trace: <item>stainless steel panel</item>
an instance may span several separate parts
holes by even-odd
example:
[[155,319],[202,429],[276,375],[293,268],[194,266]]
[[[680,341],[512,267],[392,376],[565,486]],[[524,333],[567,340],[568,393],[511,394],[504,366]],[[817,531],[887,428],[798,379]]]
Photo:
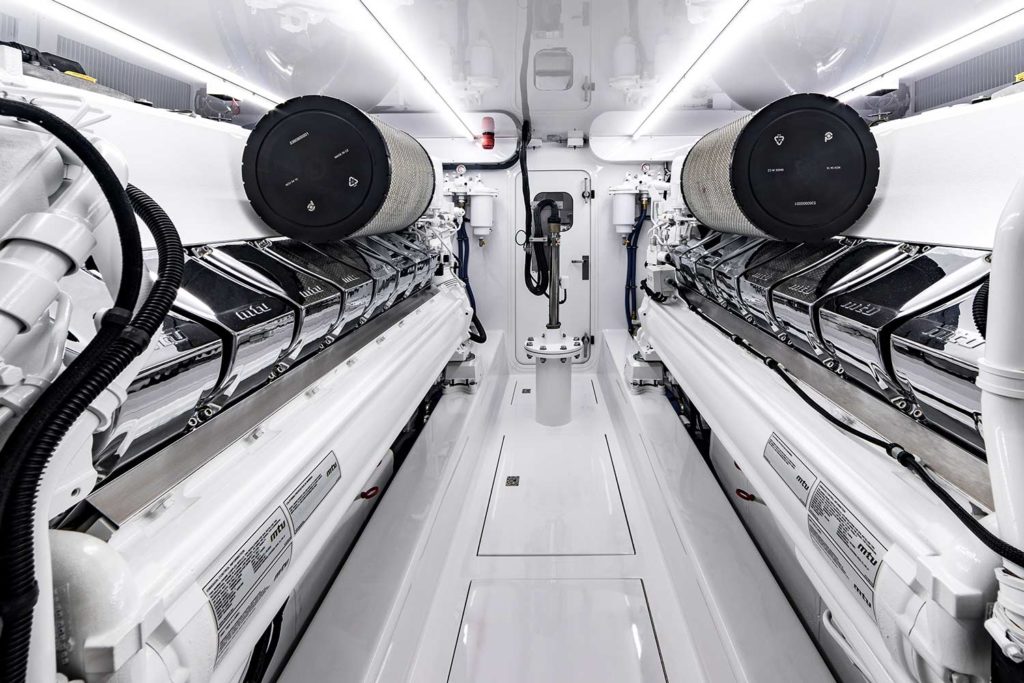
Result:
[[368,274],[374,282],[372,299],[363,316],[363,321],[391,307],[399,299],[399,272],[384,259],[358,251],[347,243],[339,242],[313,244],[313,247],[329,258],[358,269]]
[[890,342],[892,331],[914,316],[934,307],[935,303],[957,296],[966,287],[974,286],[987,272],[988,268],[983,252],[943,247],[927,249],[885,276],[833,298],[821,308],[818,318],[823,339],[830,352],[834,354],[851,378],[870,390],[879,392],[899,408],[919,417],[920,411],[911,391],[895,378],[890,355]]
[[343,295],[344,302],[340,329],[331,330],[329,337],[336,338],[346,331],[364,322],[368,314],[374,291],[374,281],[367,272],[328,256],[307,244],[290,240],[265,241],[255,243],[259,249],[293,268],[297,268],[329,283]]
[[130,385],[125,403],[117,414],[113,428],[101,448],[94,456],[94,466],[102,478],[114,471],[129,467],[139,458],[173,438],[185,432],[202,398],[209,395],[220,379],[223,359],[223,342],[213,330],[189,318],[171,313],[165,319],[161,328],[151,340],[147,365]]
[[342,318],[342,293],[325,281],[295,267],[290,267],[284,262],[248,243],[236,243],[196,249],[196,256],[217,269],[241,279],[254,288],[287,301],[295,314],[295,328],[292,343],[275,370],[280,374],[294,363],[318,351],[324,344],[323,339],[333,332],[337,335]]
[[975,303],[984,284],[980,284],[927,312],[913,318],[896,330],[892,337],[892,363],[897,377],[913,395],[927,420],[943,430],[983,452],[983,442],[979,427],[981,412],[981,393],[976,384],[978,362],[983,357],[985,341],[980,328],[984,326],[975,316]]
[[844,251],[839,251],[831,258],[813,268],[785,279],[771,288],[770,311],[790,343],[820,360],[828,367],[842,374],[843,370],[834,353],[828,349],[821,338],[817,315],[822,306],[839,294],[883,276],[913,257],[914,249],[901,246],[873,243],[863,243]]
[[291,344],[295,325],[295,315],[285,300],[264,293],[235,278],[214,269],[191,256],[186,256],[183,280],[174,308],[175,312],[201,322],[212,329],[221,337],[225,350],[223,369],[220,381],[209,397],[204,398],[200,416],[206,419],[233,401],[269,381],[276,365]]
[[341,339],[323,352],[294,368],[272,384],[231,406],[194,430],[117,477],[109,480],[88,496],[87,501],[96,511],[117,526],[145,510],[168,491],[271,415],[326,374],[432,298],[437,293],[432,290],[419,293]]

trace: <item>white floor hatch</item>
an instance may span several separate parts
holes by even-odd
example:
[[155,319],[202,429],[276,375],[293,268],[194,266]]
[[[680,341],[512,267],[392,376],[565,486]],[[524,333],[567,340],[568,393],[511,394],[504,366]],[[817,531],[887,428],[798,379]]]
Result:
[[486,681],[494,683],[562,683],[569,681],[665,681],[664,672],[642,582],[638,579],[559,579],[555,580],[480,580],[471,582],[449,679],[451,683]]
[[314,618],[281,677],[285,683],[327,680],[380,682],[581,683],[768,681],[820,683],[832,678],[664,396],[627,394],[617,381],[615,355],[609,345],[603,373],[573,376],[573,422],[563,427],[543,427],[534,421],[533,375],[488,376],[478,394],[446,394]]
[[609,439],[607,414],[598,406],[596,388],[589,376],[574,380],[574,415],[572,423],[563,427],[548,427],[535,423],[532,380],[515,382],[505,424],[512,428],[502,435],[499,458],[478,553],[482,555],[625,555],[635,553],[622,501]]

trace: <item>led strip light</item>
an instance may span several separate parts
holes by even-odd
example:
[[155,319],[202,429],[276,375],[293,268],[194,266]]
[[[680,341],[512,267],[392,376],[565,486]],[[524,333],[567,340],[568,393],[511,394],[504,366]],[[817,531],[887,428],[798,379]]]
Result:
[[632,139],[636,141],[657,119],[659,114],[663,112],[672,101],[682,85],[708,55],[723,36],[736,21],[753,0],[743,0],[715,35],[697,55],[695,59],[683,70],[681,74],[671,87],[661,96],[653,107],[648,110],[632,133]]
[[[127,47],[140,57],[150,60],[179,72],[204,79],[211,77],[251,95],[253,99],[270,109],[288,98],[265,90],[235,74],[206,62],[200,58],[183,52],[179,47],[168,44],[92,4],[75,0],[50,0],[50,9],[57,7],[72,13],[78,18],[90,21],[118,43]],[[381,20],[364,0],[359,0],[358,5],[365,13],[370,28],[379,31],[386,44],[380,46],[381,56],[395,62],[414,78],[421,81],[426,95],[437,102],[439,111],[461,135],[470,140],[475,140],[474,130],[436,85],[401,46]],[[69,17],[54,16],[57,20]]]
[[[268,108],[274,107],[286,98],[263,89],[229,72],[207,63],[197,57],[183,53],[179,48],[161,43],[152,36],[134,26],[129,26],[107,12],[92,5],[74,0],[51,0],[51,4],[74,14],[76,18],[86,19],[96,25],[116,39],[118,44],[126,47],[139,56],[153,61],[179,72],[204,78],[212,77],[252,95],[252,98]],[[56,20],[67,17],[55,16]]]
[[883,82],[896,79],[940,62],[997,38],[1005,32],[1024,26],[1024,7],[1016,1],[1008,13],[1006,5],[998,11],[980,18],[967,31],[948,34],[926,45],[922,45],[892,60],[880,69],[876,68],[864,73],[828,93],[841,100],[846,101],[879,89]]
[[[920,46],[891,61],[881,68],[874,68],[830,91],[830,95],[844,101],[866,94],[879,88],[883,83],[934,64],[992,40],[1015,28],[1024,27],[1024,9],[1019,2],[1014,2],[978,19],[966,30],[944,36],[925,45]],[[673,85],[644,116],[632,134],[633,141],[642,136],[673,102],[675,94],[679,92],[693,73],[706,61],[714,48],[721,45],[723,36],[729,32],[731,38],[737,30],[735,25],[749,5],[759,6],[759,0],[746,0],[732,15],[714,37],[685,69]]]
[[473,129],[448,99],[444,95],[438,87],[416,63],[410,55],[406,52],[365,0],[358,1],[372,22],[389,42],[396,54],[412,73],[419,77],[426,87],[425,91],[440,104],[439,111],[444,114],[455,128],[459,130],[462,135],[470,140],[474,140],[476,136]]

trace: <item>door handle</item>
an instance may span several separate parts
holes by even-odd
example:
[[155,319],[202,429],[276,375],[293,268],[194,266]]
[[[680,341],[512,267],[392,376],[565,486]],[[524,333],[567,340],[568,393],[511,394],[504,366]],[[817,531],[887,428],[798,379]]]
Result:
[[590,255],[584,255],[579,259],[573,259],[570,263],[577,264],[581,264],[582,268],[582,280],[587,281],[590,279]]

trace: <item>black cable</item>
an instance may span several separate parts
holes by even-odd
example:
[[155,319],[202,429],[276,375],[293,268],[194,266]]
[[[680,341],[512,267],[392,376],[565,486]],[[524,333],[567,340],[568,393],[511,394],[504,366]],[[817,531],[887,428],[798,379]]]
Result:
[[475,297],[469,278],[469,269],[470,247],[466,227],[467,221],[463,217],[457,235],[457,247],[458,253],[457,274],[459,278],[465,285],[466,291],[472,310],[472,319],[469,340],[477,343],[485,343],[487,339],[486,331],[477,314]]
[[636,253],[640,234],[647,217],[647,209],[644,205],[627,239],[627,264],[624,303],[627,326],[630,336],[635,333],[634,321],[637,316],[636,283]]
[[471,306],[475,311],[476,307],[475,296],[469,281],[469,267],[470,249],[468,235],[466,228],[467,219],[463,218],[460,222],[460,226],[456,234],[457,238],[457,254],[458,258],[457,271],[458,277],[465,284],[467,295]]
[[640,287],[647,297],[652,299],[657,303],[665,303],[669,298],[660,293],[654,291],[648,286],[646,278],[640,281]]
[[[542,214],[545,209],[550,209],[549,220],[561,220],[557,203],[551,199],[543,199],[532,210],[532,231],[527,233],[526,256],[524,263],[524,277],[526,286],[530,293],[536,296],[543,296],[547,295],[550,283],[549,272],[549,264],[544,242],[530,240],[540,240],[546,237]],[[537,280],[532,277],[532,259],[536,259]],[[531,211],[528,205],[526,211]]]
[[804,392],[778,362],[770,358],[764,358],[765,364],[779,375],[790,388],[807,404],[833,424],[861,440],[882,448],[902,466],[915,473],[935,496],[987,547],[1001,557],[1019,566],[1024,568],[1024,552],[1004,541],[984,527],[972,514],[961,506],[934,478],[927,470],[918,458],[897,444],[861,431],[834,416],[817,401]]
[[487,339],[486,331],[478,317],[474,308],[472,315],[469,340],[481,344],[486,343]]
[[[4,588],[4,626],[0,641],[0,679],[14,683],[24,681],[27,667],[34,609],[39,590],[34,573],[34,529],[39,485],[50,459],[67,433],[89,406],[128,366],[147,347],[152,336],[160,327],[176,296],[183,270],[183,250],[174,226],[164,212],[144,193],[130,185],[126,193],[117,182],[116,188],[128,199],[133,210],[130,226],[118,220],[119,233],[135,228],[135,243],[139,240],[134,211],[138,211],[153,235],[159,256],[159,276],[135,317],[116,308],[104,316],[100,333],[26,413],[4,446],[5,488],[10,485],[2,506],[3,523],[0,527],[0,583]],[[127,265],[141,267],[141,247]],[[99,343],[112,335],[112,341]]]
[[766,357],[763,362],[771,369],[806,403],[822,416],[839,428],[862,440],[885,449],[889,448],[892,444],[885,440],[862,431],[848,424],[834,415],[805,392],[779,363],[774,358]]
[[982,543],[996,554],[1024,569],[1024,552],[1017,548],[1005,542],[986,528],[966,510],[944,489],[933,478],[915,456],[896,445],[892,444],[890,452],[900,464],[918,475],[925,484]]
[[[65,404],[74,387],[100,362],[128,324],[130,312],[136,305],[141,285],[142,272],[141,245],[135,217],[120,181],[99,150],[71,125],[59,117],[35,105],[0,97],[0,115],[13,117],[38,125],[65,145],[93,176],[110,207],[118,232],[122,262],[122,270],[112,312],[106,316],[95,337],[75,360],[39,398],[13,430],[0,453],[0,615],[4,627],[0,635],[0,679],[14,683],[25,679],[33,613],[39,590],[34,578],[34,561],[31,554],[35,491],[46,463],[30,461],[31,447],[39,442],[49,425],[49,417]],[[21,543],[28,532],[29,563],[15,562],[26,547]],[[14,508],[28,505],[28,523],[23,523],[25,513],[16,518]],[[18,524],[24,524],[20,535],[10,538]]]

